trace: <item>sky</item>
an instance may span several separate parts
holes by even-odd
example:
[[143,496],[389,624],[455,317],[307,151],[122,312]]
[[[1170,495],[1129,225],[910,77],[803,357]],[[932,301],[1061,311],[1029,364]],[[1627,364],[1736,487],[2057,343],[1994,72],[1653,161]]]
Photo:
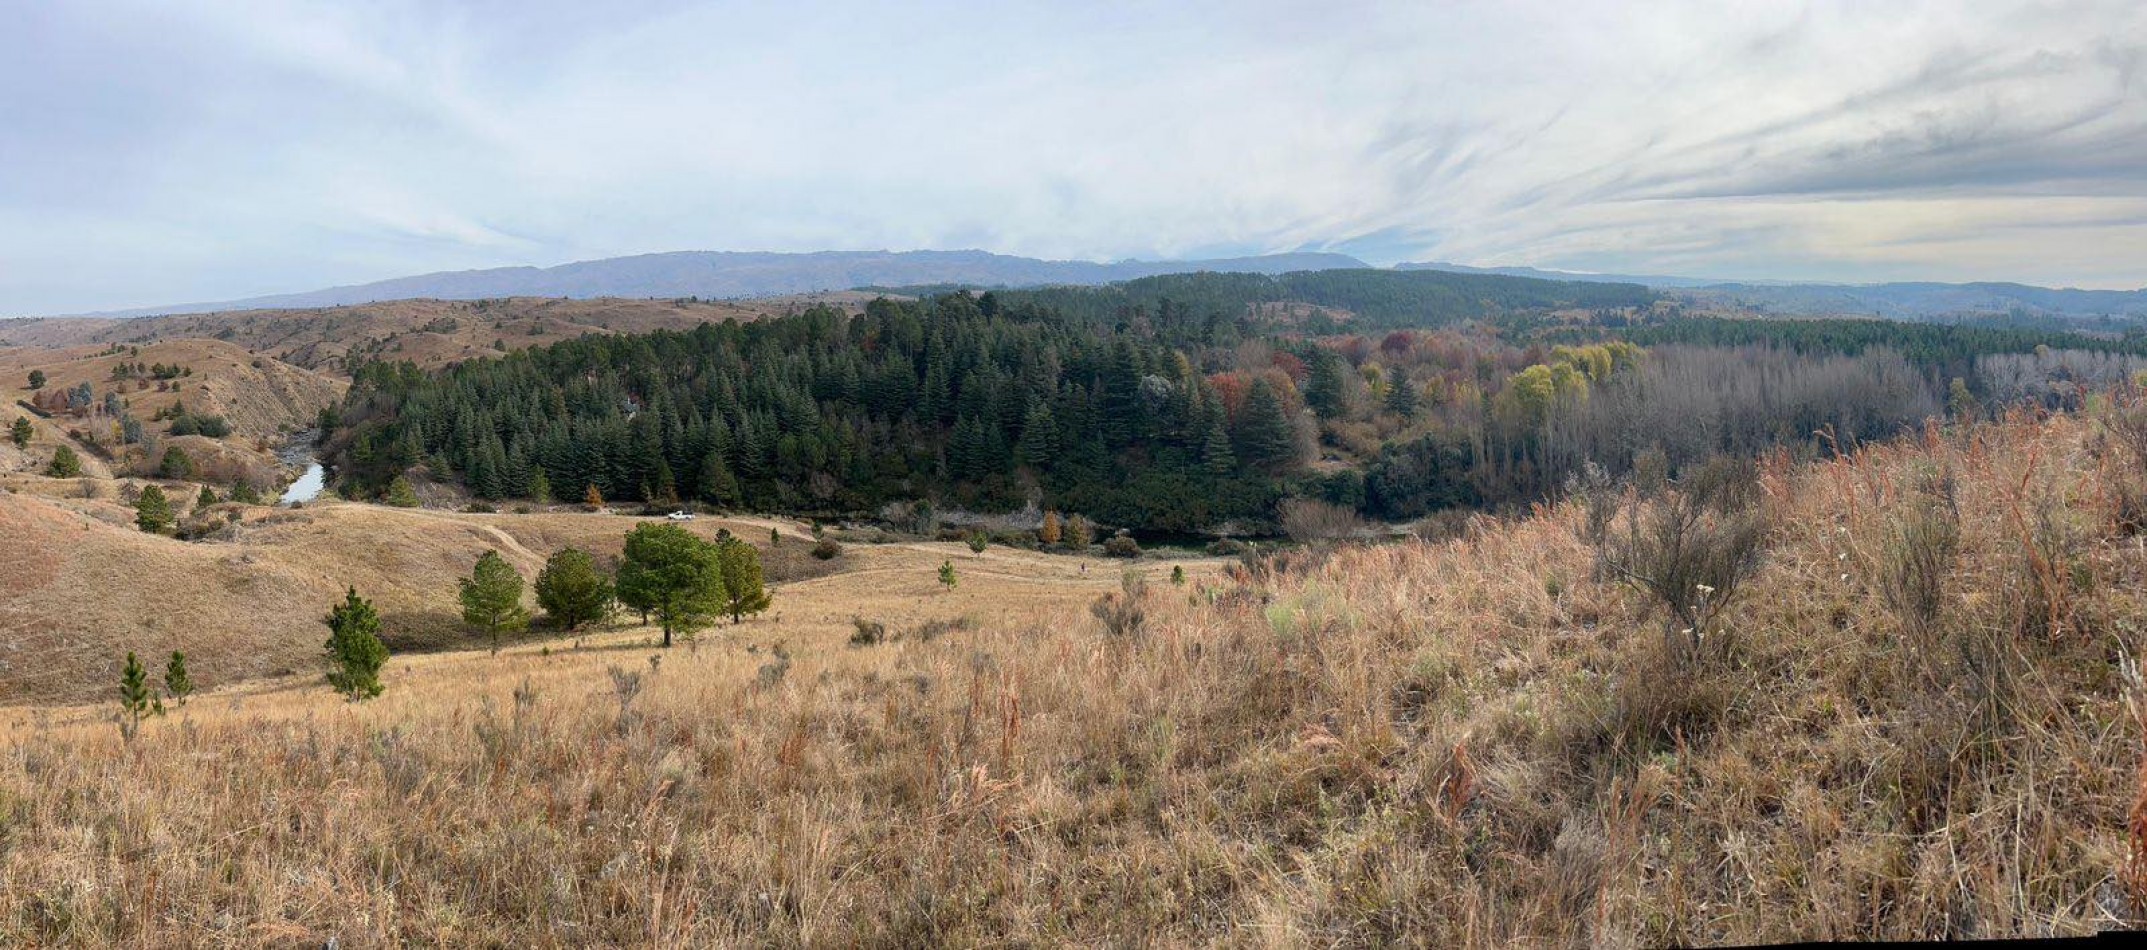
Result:
[[441,270],[570,261],[669,250],[981,249],[1038,257],[1101,260],[1332,250],[1383,265],[1405,260],[1710,277],[1847,281],[1992,279],[2099,288],[2147,287],[2147,4],[2128,2],[1395,2],[778,2],[71,0],[0,0],[0,315],[78,312],[293,292]]

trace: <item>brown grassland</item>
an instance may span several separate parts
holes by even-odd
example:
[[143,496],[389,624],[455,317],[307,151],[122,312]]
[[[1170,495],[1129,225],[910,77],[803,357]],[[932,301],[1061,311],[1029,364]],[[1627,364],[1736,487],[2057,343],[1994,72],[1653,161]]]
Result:
[[0,347],[48,348],[118,343],[135,344],[215,338],[253,353],[272,356],[299,367],[325,372],[348,372],[347,359],[353,352],[432,367],[595,333],[641,333],[735,320],[746,321],[802,310],[817,303],[859,311],[874,294],[839,291],[735,301],[592,298],[512,298],[470,301],[413,299],[323,308],[247,310],[126,318],[64,317],[0,320]]
[[[2127,924],[2140,912],[2141,758],[2141,443],[2085,415],[1942,430],[1833,461],[1761,466],[1765,558],[1701,650],[1672,650],[1659,607],[1600,571],[1577,502],[1511,520],[1476,519],[1460,538],[1301,552],[1258,567],[1198,565],[1184,588],[1163,581],[1167,561],[1092,616],[1087,606],[1115,586],[1110,567],[995,549],[979,560],[953,545],[853,547],[833,573],[781,584],[771,613],[664,653],[642,628],[484,652],[397,656],[381,699],[349,705],[303,674],[203,694],[123,744],[106,705],[17,707],[0,716],[0,943],[102,945],[620,945],[1337,944],[1650,946],[1801,939],[2072,934]],[[325,632],[306,628],[346,577],[388,601],[399,554],[430,518],[465,534],[424,574],[440,585],[483,545],[501,545],[526,573],[536,552],[618,526],[595,516],[465,517],[328,505],[254,553],[312,571],[279,595],[296,664]],[[95,634],[100,655],[247,634],[175,600],[153,641],[122,627]],[[177,595],[248,544],[139,562]],[[86,611],[147,546],[37,611]],[[56,519],[51,544],[102,535],[35,500],[14,517]],[[851,614],[889,621],[891,642],[852,648],[843,631]],[[4,565],[10,573],[79,569],[50,554]],[[954,562],[961,586],[941,591],[932,571]],[[934,633],[924,622],[965,615],[976,622]]]

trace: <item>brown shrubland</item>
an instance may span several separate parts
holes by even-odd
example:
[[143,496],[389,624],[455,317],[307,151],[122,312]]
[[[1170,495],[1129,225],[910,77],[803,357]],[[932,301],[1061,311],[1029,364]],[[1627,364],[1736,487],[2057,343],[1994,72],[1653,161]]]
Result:
[[[353,706],[306,682],[201,695],[129,743],[92,707],[14,710],[0,760],[0,943],[458,945],[1406,944],[1647,946],[1822,939],[2077,934],[2137,920],[2145,845],[2138,657],[2147,551],[2113,521],[2090,418],[2060,417],[1929,433],[1837,460],[1747,472],[1757,497],[1699,520],[1763,512],[1766,544],[1734,597],[1704,619],[1715,649],[1689,652],[1662,635],[1666,599],[1598,565],[1583,501],[1507,522],[1477,521],[1451,540],[1340,547],[1319,556],[1197,574],[1189,588],[1052,575],[1061,599],[1025,614],[1006,607],[1046,587],[989,586],[990,570],[1045,572],[1049,558],[995,552],[952,592],[931,592],[945,544],[778,591],[774,613],[819,611],[828,629],[807,638],[774,616],[650,663],[639,632],[592,638],[587,648],[397,658],[383,698]],[[952,632],[847,645],[858,619],[900,621],[813,593],[831,586],[990,613]],[[1093,622],[1063,597],[1107,598]],[[1138,636],[1105,632],[1137,606]]]

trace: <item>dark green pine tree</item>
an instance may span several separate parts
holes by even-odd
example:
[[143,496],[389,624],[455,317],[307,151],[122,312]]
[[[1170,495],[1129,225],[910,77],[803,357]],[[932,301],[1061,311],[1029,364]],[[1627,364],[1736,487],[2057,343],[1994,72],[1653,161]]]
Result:
[[1405,372],[1397,370],[1392,384],[1387,395],[1384,407],[1387,411],[1407,419],[1414,416],[1418,403],[1418,394]]
[[1210,476],[1217,478],[1224,478],[1236,473],[1237,460],[1230,443],[1220,410],[1212,413],[1202,448],[1202,464]]
[[1287,467],[1296,457],[1293,431],[1280,399],[1266,378],[1254,381],[1238,419],[1235,443],[1239,457],[1247,464],[1266,471],[1275,471]]
[[1058,454],[1058,434],[1055,420],[1047,400],[1031,396],[1023,418],[1021,434],[1017,451],[1017,463],[1034,470],[1041,471],[1049,469]]

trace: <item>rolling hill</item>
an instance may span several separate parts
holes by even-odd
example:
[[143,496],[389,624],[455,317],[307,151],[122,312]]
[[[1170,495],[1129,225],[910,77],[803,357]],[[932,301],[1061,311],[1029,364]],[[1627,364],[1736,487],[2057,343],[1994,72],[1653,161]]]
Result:
[[952,251],[831,251],[802,253],[681,251],[584,261],[549,267],[513,267],[427,274],[357,285],[231,301],[142,308],[103,316],[135,316],[239,310],[316,308],[421,298],[464,300],[513,297],[742,298],[844,290],[861,287],[948,284],[988,286],[1031,286],[1053,284],[1101,284],[1159,274],[1204,271],[1276,273],[1298,270],[1367,267],[1362,261],[1339,254],[1299,253],[1210,260],[1092,262],[1025,258],[972,250]]

